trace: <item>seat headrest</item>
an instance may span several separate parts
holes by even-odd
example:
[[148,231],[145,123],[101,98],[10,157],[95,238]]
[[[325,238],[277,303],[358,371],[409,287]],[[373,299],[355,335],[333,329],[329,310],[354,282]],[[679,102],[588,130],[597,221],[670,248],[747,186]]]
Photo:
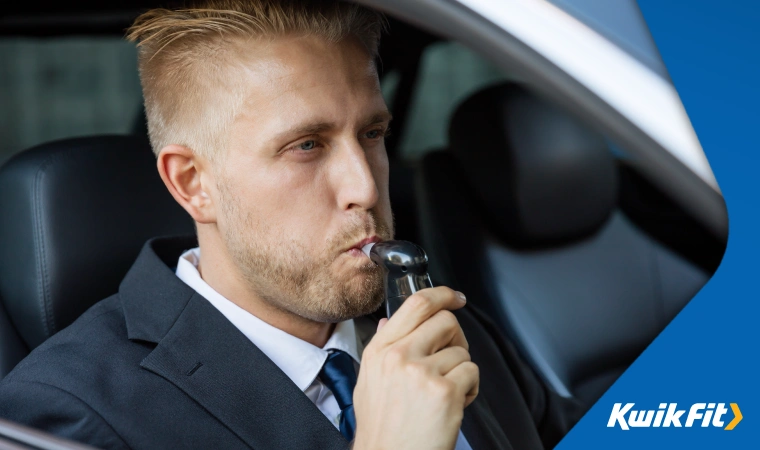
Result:
[[515,84],[507,83],[490,87],[476,93],[461,104],[452,117],[449,130],[450,149],[459,161],[486,219],[492,223],[495,233],[511,245],[522,248],[561,243],[593,233],[606,221],[615,206],[617,193],[616,169],[613,156],[603,138],[585,128],[567,114]]
[[65,327],[96,302],[118,291],[118,286],[146,240],[157,235],[194,233],[193,222],[187,213],[173,200],[158,175],[155,159],[146,138],[127,136],[103,136],[72,139],[45,144],[16,155],[0,168],[0,297],[15,327],[30,349]]

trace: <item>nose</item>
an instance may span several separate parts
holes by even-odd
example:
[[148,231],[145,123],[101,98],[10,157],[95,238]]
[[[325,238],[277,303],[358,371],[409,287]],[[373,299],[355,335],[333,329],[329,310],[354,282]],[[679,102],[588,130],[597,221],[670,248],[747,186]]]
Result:
[[379,190],[377,184],[376,175],[372,164],[368,158],[367,154],[358,141],[352,140],[344,144],[342,151],[338,152],[340,162],[336,165],[335,182],[338,204],[343,211],[356,208],[367,210],[374,208],[379,200]]

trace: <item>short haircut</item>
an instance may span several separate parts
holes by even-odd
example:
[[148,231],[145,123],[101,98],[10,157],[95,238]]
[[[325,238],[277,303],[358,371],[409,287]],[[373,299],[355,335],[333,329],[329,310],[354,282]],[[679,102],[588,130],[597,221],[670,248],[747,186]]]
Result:
[[377,56],[380,37],[386,23],[381,13],[353,4],[335,0],[210,0],[197,3],[185,10],[153,9],[139,16],[127,32],[127,40],[138,41],[138,62],[151,144],[156,155],[168,144],[183,145],[213,161],[226,144],[226,135],[245,100],[246,93],[238,78],[234,78],[234,69],[241,64],[236,59],[241,43],[251,38],[275,38],[279,36],[318,36],[332,42],[338,42],[348,37],[356,38],[373,58]]

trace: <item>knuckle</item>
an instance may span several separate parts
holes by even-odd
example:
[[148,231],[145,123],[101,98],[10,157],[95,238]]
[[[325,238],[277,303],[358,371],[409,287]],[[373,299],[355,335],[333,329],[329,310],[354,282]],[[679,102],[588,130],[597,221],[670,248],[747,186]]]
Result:
[[408,363],[405,367],[408,376],[414,379],[423,379],[427,377],[429,373],[428,368],[424,364],[417,362],[411,362],[413,363]]
[[406,299],[405,304],[409,304],[409,307],[412,309],[423,313],[429,311],[432,306],[432,301],[422,292],[418,292]]
[[452,330],[460,328],[459,323],[455,315],[451,311],[445,310],[441,310],[436,314],[446,328],[447,329],[452,329]]
[[452,348],[457,352],[457,357],[466,362],[471,362],[471,356],[468,350],[467,349],[462,347],[457,346]]
[[430,389],[435,397],[441,400],[447,401],[453,398],[456,392],[456,387],[455,383],[443,377],[438,377],[431,380],[429,384]]
[[406,357],[406,352],[404,347],[400,345],[394,345],[387,350],[384,360],[385,365],[391,368],[395,368],[402,365]]
[[465,367],[470,374],[470,376],[474,378],[479,379],[480,372],[479,369],[478,365],[471,361],[470,361],[463,363]]
[[468,351],[469,351],[469,343],[464,335],[464,333],[460,330],[461,337],[462,339],[462,343],[461,347]]

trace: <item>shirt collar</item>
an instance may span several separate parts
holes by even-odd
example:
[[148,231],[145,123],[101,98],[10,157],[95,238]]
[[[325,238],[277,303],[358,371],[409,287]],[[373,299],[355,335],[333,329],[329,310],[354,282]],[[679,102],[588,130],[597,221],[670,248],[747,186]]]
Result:
[[197,269],[200,258],[200,249],[196,247],[183,253],[178,260],[176,275],[219,310],[225,317],[271,360],[303,391],[309,387],[317,376],[331,350],[341,350],[347,353],[359,364],[360,361],[357,345],[357,338],[354,321],[349,320],[338,323],[326,344],[320,348],[276,328],[241,308],[217,292],[202,279]]

